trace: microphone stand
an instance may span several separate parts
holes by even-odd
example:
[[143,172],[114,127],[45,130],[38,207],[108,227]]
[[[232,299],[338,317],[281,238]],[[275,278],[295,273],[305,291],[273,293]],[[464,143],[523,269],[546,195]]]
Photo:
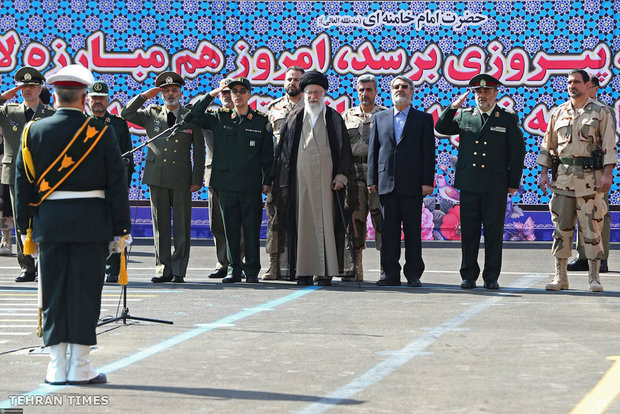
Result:
[[[97,327],[121,320],[125,326],[128,320],[134,320],[168,324],[173,324],[173,321],[131,316],[129,312],[129,308],[127,306],[127,284],[122,284],[122,291],[123,305],[121,309],[121,314],[118,316],[105,319],[98,323]],[[166,138],[176,132],[180,127],[184,126],[191,121],[191,111],[182,120],[182,121],[166,129],[154,137],[149,139],[137,147],[123,154],[122,153],[122,158],[127,159],[135,152],[144,147],[154,140]]]

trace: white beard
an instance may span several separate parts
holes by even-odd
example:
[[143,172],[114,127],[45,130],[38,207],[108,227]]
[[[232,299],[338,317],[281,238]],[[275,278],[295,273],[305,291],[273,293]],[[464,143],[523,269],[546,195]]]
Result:
[[305,109],[308,113],[314,117],[316,117],[322,112],[325,107],[325,103],[323,102],[315,103],[311,103],[305,102]]
[[411,102],[408,98],[401,96],[396,96],[398,97],[392,96],[392,100],[395,106],[401,106],[407,104],[408,104]]

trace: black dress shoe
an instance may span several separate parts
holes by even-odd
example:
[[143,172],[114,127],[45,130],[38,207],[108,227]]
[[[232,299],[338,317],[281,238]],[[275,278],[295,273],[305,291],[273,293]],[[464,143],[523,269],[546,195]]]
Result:
[[401,281],[399,280],[385,279],[381,279],[375,283],[379,286],[401,286]]
[[602,259],[601,261],[600,259],[600,264],[599,273],[606,273],[609,271],[608,266],[608,262],[606,259]]
[[500,288],[500,287],[497,281],[493,281],[491,282],[485,282],[484,284],[484,288],[489,289],[495,290]]
[[22,272],[15,280],[15,282],[31,282],[35,281],[36,277],[36,275],[37,274],[33,273]]
[[67,385],[67,382],[65,381],[48,381],[46,378],[44,381],[45,384],[52,385]]
[[320,286],[332,286],[332,280],[330,279],[318,279],[317,283],[319,287]]
[[69,385],[90,385],[103,384],[107,383],[107,378],[105,374],[104,373],[100,373],[95,377],[89,380],[81,381],[72,381],[68,380],[67,383]]
[[249,283],[259,283],[259,279],[258,276],[246,276],[246,282]]
[[184,283],[184,277],[178,276],[173,276],[172,282],[175,283]]
[[105,282],[108,283],[117,283],[118,281],[118,275],[106,274],[106,277]]
[[171,275],[167,276],[155,277],[154,276],[151,280],[152,283],[159,283],[170,282],[173,280],[173,276]]
[[208,275],[208,278],[215,278],[213,279],[221,278],[219,279],[226,277],[227,273],[227,267],[222,267],[215,269],[215,271],[214,271]]
[[421,283],[420,279],[412,279],[407,282],[407,286],[412,287],[422,287],[422,283]]
[[460,286],[461,286],[462,289],[472,289],[476,288],[476,284],[475,281],[466,279],[462,281]]
[[569,263],[568,262],[567,269],[569,271],[588,271],[589,269],[588,261],[587,259],[583,259],[575,258],[574,260]]
[[241,282],[241,275],[236,276],[230,275],[228,275],[222,279],[222,283],[232,283]]
[[297,285],[302,286],[311,286],[314,284],[312,276],[300,276],[297,281]]

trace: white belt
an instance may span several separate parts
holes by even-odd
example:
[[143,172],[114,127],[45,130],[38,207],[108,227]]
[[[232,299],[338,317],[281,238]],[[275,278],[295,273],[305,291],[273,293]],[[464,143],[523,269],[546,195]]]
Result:
[[47,200],[77,199],[86,198],[98,198],[105,199],[105,194],[104,190],[91,190],[89,191],[55,191],[50,194],[47,198]]

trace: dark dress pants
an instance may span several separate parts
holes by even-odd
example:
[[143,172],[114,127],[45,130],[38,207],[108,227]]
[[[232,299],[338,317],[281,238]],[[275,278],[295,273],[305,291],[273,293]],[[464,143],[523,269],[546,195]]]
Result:
[[405,258],[404,275],[408,281],[419,279],[424,271],[425,267],[422,257],[421,240],[421,222],[422,196],[406,196],[394,192],[384,195],[380,195],[382,222],[381,264],[387,279],[395,281],[400,280],[400,271],[401,267],[399,263],[401,246],[401,222],[405,240]]
[[[225,231],[229,266],[227,274],[235,277],[240,276],[243,270],[248,277],[258,276],[260,269],[260,251],[259,242],[262,213],[262,198],[260,192],[235,191],[218,189],[219,195],[220,209]],[[245,264],[242,264],[241,243],[241,232],[242,230],[245,242]]]
[[507,198],[506,194],[495,194],[460,191],[461,236],[462,260],[460,271],[462,279],[474,281],[478,278],[480,271],[478,263],[478,256],[481,234],[481,227],[484,226],[484,236],[485,258],[484,269],[482,274],[484,282],[497,282],[501,271],[503,235]]

